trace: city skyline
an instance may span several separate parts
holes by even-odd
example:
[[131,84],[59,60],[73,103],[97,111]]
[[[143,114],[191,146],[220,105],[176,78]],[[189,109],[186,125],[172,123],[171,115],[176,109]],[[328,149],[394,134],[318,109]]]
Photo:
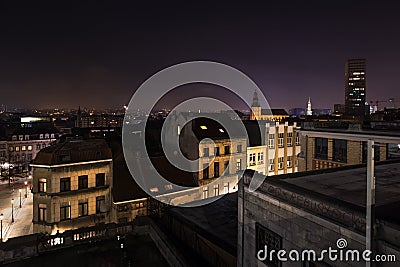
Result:
[[[360,1],[340,1],[330,4],[311,1],[305,4],[285,2],[241,5],[230,3],[203,3],[192,7],[187,4],[171,3],[159,5],[154,9],[146,4],[136,5],[114,5],[100,4],[75,7],[63,7],[51,6],[34,8],[4,5],[0,12],[3,41],[0,45],[2,57],[0,87],[3,93],[1,102],[9,106],[44,108],[89,106],[97,109],[121,107],[127,103],[134,92],[147,78],[164,68],[178,63],[195,60],[211,60],[230,65],[242,71],[255,81],[264,93],[272,108],[306,107],[308,96],[312,99],[314,108],[332,108],[334,103],[344,103],[344,65],[347,59],[363,57],[367,59],[367,101],[373,101],[400,97],[395,82],[400,37],[391,30],[399,24],[395,17],[395,9],[390,2],[381,3]],[[224,93],[205,88],[203,95],[210,94],[215,97],[225,97]],[[236,104],[235,100],[227,98],[226,102]],[[173,97],[166,97],[165,102],[170,102]]]

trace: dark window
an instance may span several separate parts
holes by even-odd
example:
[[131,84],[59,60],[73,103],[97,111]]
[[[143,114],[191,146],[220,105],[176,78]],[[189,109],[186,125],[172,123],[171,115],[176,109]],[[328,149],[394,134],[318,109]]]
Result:
[[122,217],[124,218],[119,218],[118,221],[118,223],[127,223],[128,222],[128,218],[126,217]]
[[67,203],[65,203],[61,204],[60,211],[60,221],[70,219],[71,217],[71,207],[69,202]]
[[318,159],[327,160],[328,158],[328,139],[326,138],[315,138],[315,158]]
[[[258,251],[263,250],[263,252],[266,245],[267,247],[267,253],[273,250],[278,251],[282,249],[282,237],[277,234],[269,230],[263,226],[257,223],[256,224],[256,258],[257,256]],[[272,255],[272,259],[271,260],[268,254],[268,257],[262,262],[268,266],[272,266],[276,267],[281,266],[281,262],[279,261],[277,257],[277,253],[273,253]]]
[[60,181],[60,192],[69,191],[71,190],[70,185],[70,178],[61,178]]
[[214,153],[215,151],[215,156],[219,156],[220,155],[220,151],[219,147],[215,147]]
[[203,179],[208,179],[209,177],[209,168],[208,164],[203,164]]
[[224,146],[224,154],[226,155],[230,154],[230,146]]
[[242,145],[237,145],[237,151],[238,153],[242,153]]
[[79,201],[78,206],[78,215],[79,217],[88,215],[88,200],[83,200],[85,201]]
[[[368,154],[367,150],[367,146],[368,142],[367,141],[363,141],[362,144],[362,163],[366,163],[367,161]],[[380,161],[380,144],[377,142],[375,142],[374,149],[374,160],[376,161]]]
[[105,185],[105,173],[100,173],[96,174],[96,187],[103,186]]
[[347,140],[335,139],[333,141],[333,160],[338,162],[342,162],[346,163],[347,161]]
[[46,192],[46,179],[42,178],[40,180],[39,178],[38,188],[38,192]]
[[219,176],[219,162],[214,162],[214,178],[218,178]]
[[224,163],[224,167],[225,175],[228,175],[229,173],[229,161],[225,161]]
[[105,200],[105,196],[99,196],[97,197],[96,198],[96,213],[100,213],[108,211],[106,209]]
[[209,155],[209,148],[203,148],[203,155],[204,157],[208,157]]
[[78,189],[83,189],[88,188],[88,175],[82,175],[84,176],[79,176],[78,179]]

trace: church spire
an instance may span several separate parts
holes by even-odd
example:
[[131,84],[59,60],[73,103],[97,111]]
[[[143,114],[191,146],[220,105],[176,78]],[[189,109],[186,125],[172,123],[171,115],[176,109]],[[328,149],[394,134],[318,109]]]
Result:
[[312,116],[312,109],[311,100],[309,96],[307,107],[306,114],[308,116]]
[[259,101],[258,99],[258,95],[256,91],[254,91],[253,98],[252,107],[260,107]]

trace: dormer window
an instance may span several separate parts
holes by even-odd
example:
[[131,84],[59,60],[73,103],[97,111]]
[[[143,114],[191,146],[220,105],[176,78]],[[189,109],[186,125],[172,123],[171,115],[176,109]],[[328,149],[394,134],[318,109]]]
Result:
[[207,126],[203,125],[202,125],[199,127],[203,130],[207,130]]
[[29,135],[25,135],[25,139],[26,141],[29,140]]
[[39,139],[43,139],[43,134],[40,134],[39,137]]
[[13,136],[12,137],[12,141],[16,141],[17,140],[17,136],[15,135]]
[[19,141],[23,141],[24,139],[23,140],[24,136],[22,135],[19,136]]
[[221,128],[218,130],[222,133],[224,133],[224,130]]

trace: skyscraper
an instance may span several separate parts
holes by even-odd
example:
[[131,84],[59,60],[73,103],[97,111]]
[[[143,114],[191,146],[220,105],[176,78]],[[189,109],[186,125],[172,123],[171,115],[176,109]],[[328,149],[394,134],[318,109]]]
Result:
[[345,114],[351,116],[364,117],[366,110],[365,111],[366,92],[366,59],[350,59],[346,62],[345,69]]

